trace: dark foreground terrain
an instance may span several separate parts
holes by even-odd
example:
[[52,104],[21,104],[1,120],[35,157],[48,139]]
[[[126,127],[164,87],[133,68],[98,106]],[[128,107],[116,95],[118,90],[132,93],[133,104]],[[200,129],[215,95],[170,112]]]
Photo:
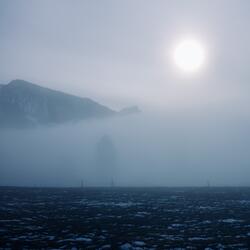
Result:
[[0,188],[0,249],[46,249],[50,248],[81,249],[206,249],[250,249],[250,188],[85,188],[81,189],[31,188]]

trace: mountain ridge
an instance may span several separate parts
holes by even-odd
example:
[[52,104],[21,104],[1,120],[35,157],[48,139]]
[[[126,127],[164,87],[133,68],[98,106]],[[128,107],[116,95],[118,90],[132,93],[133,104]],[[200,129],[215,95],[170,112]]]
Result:
[[24,80],[16,79],[5,85],[0,85],[0,127],[32,127],[41,124],[58,124],[72,121],[76,121],[93,118],[100,118],[113,116],[119,113],[89,98],[76,96],[48,88],[42,87],[36,84]]

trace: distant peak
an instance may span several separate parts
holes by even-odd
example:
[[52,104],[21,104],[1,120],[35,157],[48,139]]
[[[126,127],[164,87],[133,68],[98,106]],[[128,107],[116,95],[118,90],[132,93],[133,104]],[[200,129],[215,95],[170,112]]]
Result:
[[128,107],[121,109],[119,113],[123,115],[132,114],[140,113],[142,111],[137,107],[139,106],[132,106]]
[[8,85],[16,85],[14,86],[19,85],[26,85],[39,86],[37,85],[32,83],[21,79],[16,79],[11,81],[10,81]]
[[27,83],[27,81],[20,79],[15,79],[9,82],[9,84],[23,83]]

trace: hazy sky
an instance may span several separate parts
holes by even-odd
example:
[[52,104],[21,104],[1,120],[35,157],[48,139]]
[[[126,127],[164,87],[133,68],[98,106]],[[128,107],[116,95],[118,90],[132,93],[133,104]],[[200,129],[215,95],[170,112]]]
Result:
[[[246,0],[203,0],[180,0],[128,0],[124,1],[114,0],[97,1],[43,0],[39,1],[23,0],[0,0],[0,82],[6,83],[15,78],[19,78],[34,82],[41,85],[82,96],[87,96],[114,108],[118,108],[128,105],[137,104],[145,109],[155,108],[164,109],[190,106],[194,107],[206,105],[210,106],[228,103],[234,104],[247,101],[248,97],[250,77],[250,35],[249,31],[250,17],[250,2]],[[199,40],[207,51],[206,64],[199,73],[187,76],[174,67],[172,56],[173,49],[177,43],[188,36]]]
[[[115,109],[131,105],[138,105],[144,112],[140,115],[105,121],[101,121],[51,128],[22,131],[1,131],[0,152],[2,163],[0,183],[4,185],[14,184],[31,185],[35,182],[45,185],[74,185],[79,182],[79,176],[93,177],[91,158],[99,137],[106,133],[111,136],[117,148],[118,158],[117,174],[121,185],[204,185],[208,178],[215,185],[249,185],[250,140],[249,136],[250,76],[250,0],[181,0],[107,0],[103,1],[51,0],[0,0],[0,83],[7,83],[13,79],[19,78],[80,96],[86,96]],[[196,39],[203,47],[207,56],[204,64],[200,71],[192,74],[185,74],[174,65],[173,54],[176,45],[187,38]],[[21,165],[23,175],[18,174]]]

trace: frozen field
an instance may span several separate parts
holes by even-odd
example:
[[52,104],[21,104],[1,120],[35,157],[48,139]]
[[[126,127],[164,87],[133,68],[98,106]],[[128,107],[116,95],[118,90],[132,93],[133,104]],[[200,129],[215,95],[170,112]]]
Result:
[[0,190],[0,249],[24,248],[29,249],[56,249],[60,248],[71,249],[197,249],[250,249],[250,188],[85,188],[81,189],[45,188],[1,188]]

